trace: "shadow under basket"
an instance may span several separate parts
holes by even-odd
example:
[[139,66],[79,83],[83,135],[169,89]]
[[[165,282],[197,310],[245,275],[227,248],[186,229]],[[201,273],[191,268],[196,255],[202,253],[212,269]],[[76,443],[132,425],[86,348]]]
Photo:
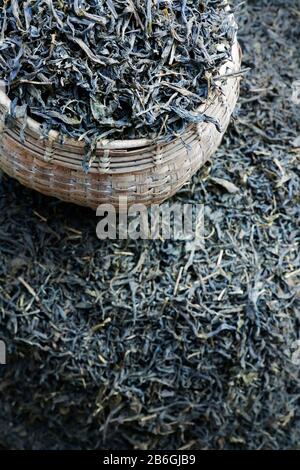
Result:
[[96,157],[87,174],[82,167],[84,152],[84,143],[68,138],[61,145],[58,132],[51,130],[47,139],[42,138],[41,125],[32,119],[27,117],[24,143],[20,138],[20,128],[24,124],[16,119],[10,119],[9,127],[5,125],[6,117],[11,102],[4,90],[0,91],[0,169],[26,186],[47,195],[53,196],[65,201],[96,209],[101,203],[111,204],[119,208],[120,197],[127,198],[128,205],[139,203],[147,205],[161,203],[176,193],[211,156],[219,146],[228,125],[239,95],[240,76],[233,75],[240,71],[241,53],[239,45],[236,41],[232,50],[232,60],[225,62],[219,71],[218,76],[230,75],[224,79],[217,78],[218,92],[212,92],[206,101],[199,107],[199,111],[219,120],[222,132],[218,131],[213,123],[191,124],[181,138],[175,138],[172,142],[164,144],[154,144],[151,140],[101,141],[97,147]]

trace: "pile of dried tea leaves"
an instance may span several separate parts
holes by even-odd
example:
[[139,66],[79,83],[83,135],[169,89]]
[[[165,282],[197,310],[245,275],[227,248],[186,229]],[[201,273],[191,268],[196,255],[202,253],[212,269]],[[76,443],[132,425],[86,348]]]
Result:
[[8,93],[13,103],[11,113],[20,117],[30,116],[44,124],[45,135],[51,127],[70,137],[85,139],[88,143],[97,139],[152,138],[165,140],[183,132],[189,123],[207,120],[218,125],[211,117],[194,112],[207,96],[211,77],[225,60],[231,57],[231,49],[236,28],[223,0],[68,0],[22,1],[5,1],[0,10],[0,79],[6,81]]
[[222,145],[215,156],[174,199],[177,203],[201,203],[205,205],[205,248],[195,251],[192,261],[183,241],[99,241],[95,234],[97,219],[93,212],[43,196],[4,176],[0,188],[0,337],[7,343],[8,365],[0,368],[0,446],[19,449],[299,449],[300,437],[299,401],[300,397],[300,139],[299,103],[292,91],[299,78],[299,0],[250,0],[242,3],[239,12],[240,41],[244,56],[244,66],[252,69],[242,82],[240,105]]

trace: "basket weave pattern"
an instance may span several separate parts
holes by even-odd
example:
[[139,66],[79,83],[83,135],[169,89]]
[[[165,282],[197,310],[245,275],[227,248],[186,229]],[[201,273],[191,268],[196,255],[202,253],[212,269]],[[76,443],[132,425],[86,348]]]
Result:
[[[38,123],[28,117],[25,132],[25,143],[21,142],[19,134],[22,123],[15,120],[9,126],[5,125],[5,117],[10,106],[10,101],[5,92],[0,90],[0,168],[6,173],[28,187],[47,195],[54,196],[62,200],[93,208],[103,203],[109,203],[118,206],[120,196],[127,196],[129,204],[140,203],[147,205],[160,203],[175,194],[212,155],[219,146],[238,98],[240,77],[233,76],[218,82],[221,92],[216,95],[211,95],[205,104],[200,107],[199,111],[218,119],[222,128],[222,133],[218,132],[213,124],[204,122],[197,125],[191,125],[182,137],[174,139],[171,143],[158,145],[146,140],[118,141],[102,141],[97,148],[97,156],[94,160],[88,173],[83,172],[82,164],[85,144],[68,138],[62,145],[57,132],[51,131],[48,139],[41,138],[41,129]],[[241,60],[240,48],[237,41],[233,47],[233,59],[222,66],[218,75],[231,74],[239,71]]]

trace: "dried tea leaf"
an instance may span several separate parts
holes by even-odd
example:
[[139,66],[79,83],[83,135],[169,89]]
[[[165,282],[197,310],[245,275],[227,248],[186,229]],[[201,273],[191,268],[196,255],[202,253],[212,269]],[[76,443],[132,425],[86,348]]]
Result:
[[223,188],[228,192],[232,194],[234,194],[240,191],[240,189],[235,185],[231,182],[225,179],[221,178],[211,177],[210,180]]

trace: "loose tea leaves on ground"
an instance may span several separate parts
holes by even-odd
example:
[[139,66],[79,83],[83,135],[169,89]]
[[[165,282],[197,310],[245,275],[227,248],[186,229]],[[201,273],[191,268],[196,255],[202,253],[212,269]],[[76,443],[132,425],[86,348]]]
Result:
[[[238,21],[245,66],[253,69],[242,82],[240,108],[212,164],[207,164],[174,199],[174,203],[205,203],[205,250],[196,251],[191,265],[186,269],[190,256],[183,243],[174,241],[98,241],[95,236],[96,218],[92,212],[40,195],[4,175],[0,187],[0,337],[7,345],[7,366],[0,368],[0,446],[15,449],[148,449],[171,449],[299,449],[300,437],[300,261],[299,248],[300,186],[299,105],[294,102],[291,85],[299,79],[299,0],[247,0],[241,4]],[[225,180],[235,185],[240,191],[227,192]]]
[[223,0],[212,1],[208,0],[79,0],[65,1],[61,0],[25,1],[5,1],[0,9],[0,79],[5,80],[12,103],[11,113],[25,118],[29,115],[44,124],[46,134],[51,127],[66,135],[93,143],[97,139],[152,138],[160,140],[167,140],[183,132],[190,122],[207,120],[211,121],[210,117],[195,112],[201,103],[207,98],[211,77],[225,60],[229,58],[236,28]]

